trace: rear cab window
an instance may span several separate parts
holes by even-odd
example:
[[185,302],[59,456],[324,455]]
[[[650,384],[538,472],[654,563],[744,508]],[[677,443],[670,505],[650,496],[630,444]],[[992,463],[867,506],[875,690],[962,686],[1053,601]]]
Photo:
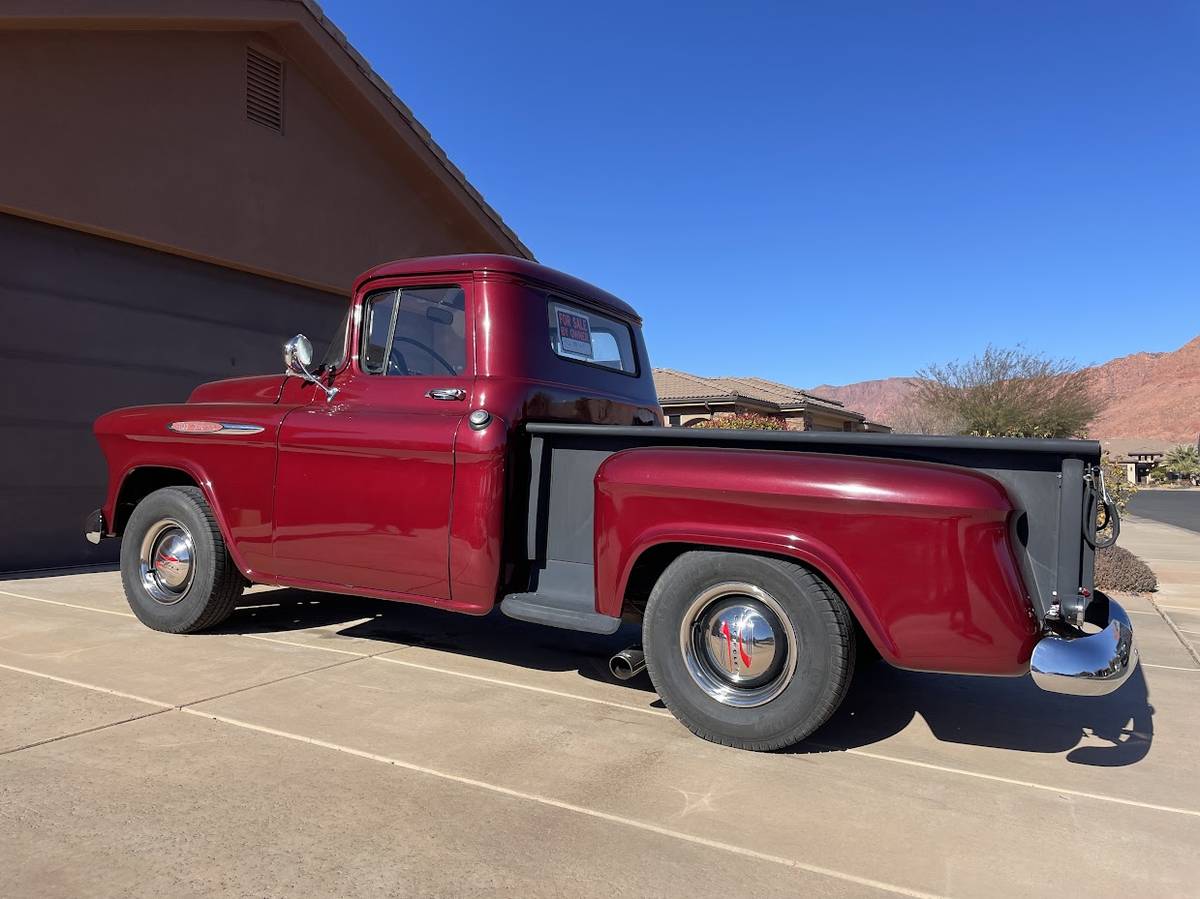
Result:
[[575,362],[601,367],[635,377],[639,374],[636,347],[631,328],[627,323],[558,297],[551,295],[548,304],[548,324],[551,349],[560,357]]

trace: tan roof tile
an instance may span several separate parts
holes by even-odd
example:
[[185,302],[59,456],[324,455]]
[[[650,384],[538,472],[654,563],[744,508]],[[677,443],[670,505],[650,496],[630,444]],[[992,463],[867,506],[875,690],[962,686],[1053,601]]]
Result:
[[756,377],[706,377],[671,369],[654,369],[653,378],[660,402],[719,400],[732,401],[740,399],[775,407],[781,411],[811,407],[840,412],[851,418],[862,420],[864,416],[846,408],[838,401],[817,396],[792,386]]

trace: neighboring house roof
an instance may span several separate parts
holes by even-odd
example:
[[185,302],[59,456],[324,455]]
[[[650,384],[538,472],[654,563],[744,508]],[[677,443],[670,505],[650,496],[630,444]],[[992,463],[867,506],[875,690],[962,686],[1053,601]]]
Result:
[[1174,441],[1155,439],[1130,438],[1101,439],[1102,447],[1114,461],[1127,462],[1137,461],[1136,456],[1155,454],[1163,455],[1182,444],[1178,441]]
[[680,405],[690,403],[741,403],[759,406],[776,412],[799,411],[810,409],[825,409],[853,420],[862,421],[866,418],[860,413],[846,409],[842,403],[808,393],[800,388],[756,377],[706,377],[671,369],[653,369],[654,381],[661,405]]
[[336,66],[355,74],[361,94],[376,93],[393,113],[389,126],[414,138],[416,146],[423,149],[429,169],[445,177],[468,209],[472,209],[495,229],[517,254],[533,260],[533,254],[471,184],[413,114],[313,0],[181,0],[167,4],[157,0],[109,0],[101,5],[91,0],[61,0],[50,7],[41,0],[11,0],[0,15],[0,28],[96,30],[160,29],[225,30],[233,26],[268,33],[286,47],[296,46],[298,57],[312,58],[312,48]]
[[805,406],[823,406],[860,419],[864,416],[846,409],[843,403],[833,399],[819,396],[792,386],[756,377],[723,377],[716,380],[728,385],[738,394],[757,396],[779,405],[784,411]]

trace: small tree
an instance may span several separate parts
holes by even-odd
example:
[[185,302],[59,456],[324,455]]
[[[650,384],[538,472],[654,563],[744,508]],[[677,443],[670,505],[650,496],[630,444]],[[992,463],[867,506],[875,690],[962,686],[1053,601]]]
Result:
[[1043,437],[1080,437],[1100,409],[1089,388],[1088,375],[1072,362],[1054,359],[1022,348],[1001,349],[989,345],[983,353],[966,361],[929,366],[919,371],[913,385],[915,402],[932,416],[957,423],[958,432],[981,436]]
[[786,430],[786,425],[780,420],[753,413],[741,413],[733,415],[718,417],[698,422],[691,427],[706,429],[765,430]]
[[1173,448],[1168,452],[1155,468],[1155,472],[1161,472],[1194,485],[1200,484],[1200,451],[1196,446],[1184,445]]
[[1113,461],[1106,450],[1102,456],[1102,468],[1105,482],[1105,486],[1110,497],[1116,504],[1120,512],[1124,512],[1130,500],[1139,490],[1138,484],[1130,483],[1125,467]]

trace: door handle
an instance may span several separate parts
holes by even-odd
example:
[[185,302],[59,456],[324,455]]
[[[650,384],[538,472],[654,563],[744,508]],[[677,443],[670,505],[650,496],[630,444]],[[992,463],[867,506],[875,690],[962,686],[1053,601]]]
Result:
[[427,397],[432,399],[446,401],[454,401],[466,399],[466,391],[461,388],[432,388],[426,394]]

